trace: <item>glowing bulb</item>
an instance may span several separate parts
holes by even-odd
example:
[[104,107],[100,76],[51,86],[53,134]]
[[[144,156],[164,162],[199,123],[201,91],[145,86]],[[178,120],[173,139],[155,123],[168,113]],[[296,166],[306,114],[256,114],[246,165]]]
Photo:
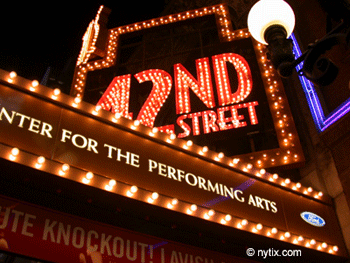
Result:
[[148,198],[148,202],[151,203],[153,203],[157,198],[158,200],[159,194],[157,192],[153,192],[151,196]]
[[85,176],[82,181],[83,181],[84,184],[89,184],[91,179],[95,176],[94,175],[92,172],[87,172]]
[[14,161],[17,157],[19,153],[19,149],[17,148],[13,148],[11,151],[9,158],[11,161]]
[[193,142],[190,140],[189,139],[186,143],[187,147],[188,145],[189,147],[193,145]]
[[167,207],[170,209],[171,209],[176,205],[178,204],[178,200],[175,198],[171,200],[172,201],[168,203]]
[[135,130],[140,124],[140,121],[139,120],[135,120],[133,123],[133,125],[131,125],[131,129]]
[[122,114],[118,112],[116,113],[115,113],[113,118],[112,119],[113,122],[115,123],[121,118]]
[[216,212],[212,209],[210,210],[209,210],[208,214],[209,216],[213,216],[215,213]]
[[113,187],[116,185],[116,181],[113,179],[112,178],[109,182],[109,185]]
[[197,210],[197,205],[193,204],[192,204],[190,208],[190,210],[194,212],[195,211]]
[[108,184],[105,185],[105,190],[110,191],[111,191],[116,184],[117,183],[114,179],[110,179],[112,180],[109,180]]
[[97,115],[100,110],[101,110],[102,106],[100,105],[96,105],[98,106],[95,106],[94,110],[92,112],[93,115]]
[[157,192],[153,192],[151,196],[153,200],[154,200],[158,199],[159,195]]
[[157,127],[155,127],[151,129],[153,130],[148,134],[153,137],[157,132],[158,134],[158,130],[159,131]]
[[18,77],[17,76],[17,73],[13,71],[11,73],[10,71],[9,77],[7,81],[10,83],[12,83],[14,78]]
[[64,176],[66,173],[70,168],[71,167],[67,164],[63,164],[59,172],[60,177],[61,176]]
[[15,71],[11,71],[13,72],[10,72],[9,76],[10,74],[10,78],[12,78],[12,79],[16,77],[17,77],[17,73]]
[[40,169],[45,161],[45,157],[41,156],[40,155],[37,159],[37,161],[35,165],[36,168],[39,169]]
[[68,164],[63,164],[62,167],[62,171],[66,172],[67,171],[71,168],[70,167]]
[[197,210],[197,205],[193,204],[192,204],[188,210],[187,208],[187,214],[191,214]]
[[130,197],[131,197],[138,191],[138,187],[136,186],[132,186],[127,192],[127,196]]
[[56,100],[58,95],[61,93],[61,90],[57,88],[56,89],[55,88],[51,97],[52,99]]
[[227,222],[232,220],[232,216],[229,214],[228,213],[225,217],[225,221],[227,221]]
[[39,84],[40,83],[36,80],[33,80],[32,83],[32,87],[34,88],[38,86]]
[[207,152],[208,152],[208,147],[206,146],[204,146],[200,151],[199,153],[202,155]]
[[86,177],[89,181],[90,180],[94,177],[94,174],[91,172],[87,172]]
[[74,98],[74,101],[72,105],[73,107],[77,107],[80,102],[81,102],[81,98],[77,96],[77,97]]
[[216,212],[212,209],[210,210],[206,213],[205,212],[204,218],[206,219],[210,219],[210,217],[212,217],[215,213]]
[[234,164],[238,164],[240,160],[239,158],[234,158],[233,161]]

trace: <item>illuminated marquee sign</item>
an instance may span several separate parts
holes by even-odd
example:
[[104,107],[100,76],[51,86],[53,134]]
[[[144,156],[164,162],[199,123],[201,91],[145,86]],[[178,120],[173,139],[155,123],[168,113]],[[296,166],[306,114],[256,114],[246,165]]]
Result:
[[[227,155],[237,157],[258,167],[270,167],[300,163],[305,160],[281,80],[266,57],[266,48],[255,42],[245,29],[233,31],[227,8],[224,4],[168,16],[107,30],[108,37],[104,51],[96,53],[94,45],[84,45],[81,54],[89,54],[89,59],[79,59],[76,68],[71,93],[79,101],[83,99],[97,105],[97,110],[104,109],[120,116],[134,120],[141,124],[165,132],[174,134],[179,138],[190,140],[199,145],[205,146]],[[142,42],[126,46],[132,40],[159,38],[160,33],[155,37],[152,32],[180,27],[186,22],[199,27],[205,25],[209,28],[211,20],[215,27],[216,37],[206,28],[211,33],[209,41],[204,32],[201,36],[201,47],[177,53],[173,49],[157,60],[153,58],[143,61],[142,58],[153,52],[147,49],[147,45],[163,49],[152,42]],[[191,31],[179,34],[179,39],[161,40],[173,46],[179,44],[182,34],[190,37]],[[90,43],[96,43],[96,35],[90,34]],[[100,10],[94,22],[104,13]],[[97,83],[96,79],[102,79],[102,84]],[[207,41],[207,46],[202,43]],[[163,33],[167,36],[172,34]]]
[[[126,197],[222,225],[229,228],[245,231],[331,254],[344,255],[346,250],[341,242],[341,234],[335,213],[330,198],[313,189],[280,177],[276,174],[270,174],[265,169],[257,168],[236,158],[232,158],[163,133],[126,118],[118,118],[113,113],[100,110],[95,106],[41,85],[18,77],[14,74],[0,70],[0,157],[53,175],[81,183],[122,196]],[[321,227],[315,227],[298,215],[309,210],[308,220],[314,222],[321,219],[328,223]],[[22,233],[33,234],[31,225],[27,224]],[[27,218],[34,225],[35,220]]]

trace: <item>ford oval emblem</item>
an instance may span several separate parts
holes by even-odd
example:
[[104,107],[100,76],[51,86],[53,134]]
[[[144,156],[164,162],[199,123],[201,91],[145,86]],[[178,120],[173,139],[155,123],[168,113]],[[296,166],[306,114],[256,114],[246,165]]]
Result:
[[323,227],[326,223],[324,219],[317,215],[311,212],[302,212],[300,215],[303,220],[308,223],[314,226],[319,227]]

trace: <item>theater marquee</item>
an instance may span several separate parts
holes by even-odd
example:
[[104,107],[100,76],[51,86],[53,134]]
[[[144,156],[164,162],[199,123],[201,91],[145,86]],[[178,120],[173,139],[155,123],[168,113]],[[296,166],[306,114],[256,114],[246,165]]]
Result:
[[265,47],[259,44],[252,39],[246,29],[233,30],[227,5],[219,5],[158,18],[108,30],[104,27],[109,13],[102,6],[97,16],[91,23],[84,37],[84,43],[76,68],[71,91],[72,96],[96,105],[119,116],[135,120],[141,124],[193,142],[229,156],[235,157],[261,168],[298,164],[305,161],[298,136],[280,78],[268,60]]
[[[113,193],[223,225],[305,247],[339,255],[345,253],[337,220],[330,198],[312,189],[257,168],[236,158],[228,157],[210,150],[140,124],[139,122],[117,116],[110,112],[100,110],[95,106],[45,87],[0,70],[0,157],[15,162],[55,175],[95,187]],[[320,227],[308,223],[299,215],[306,211],[316,215],[326,223]],[[31,233],[29,227],[25,232]]]
[[[62,94],[59,89],[50,89],[0,69],[0,157],[60,177],[116,194],[180,213],[212,222],[237,231],[245,231],[302,247],[346,257],[346,251],[331,199],[323,193],[268,172],[263,168],[286,165],[294,165],[305,160],[281,81],[266,58],[266,50],[251,39],[246,30],[232,31],[227,6],[219,5],[159,18],[109,30],[104,28],[107,14],[102,7],[86,33],[82,52],[78,59],[71,96]],[[137,54],[146,50],[129,44],[131,40],[149,38],[141,35],[148,30],[168,30],[170,25],[173,33],[179,32],[177,25],[187,28],[188,21],[200,28],[203,24],[210,34],[201,34],[202,48],[185,50],[180,55],[172,49],[171,64],[164,55],[143,66]],[[28,239],[39,237],[39,242],[54,240],[54,223],[45,223],[38,208],[31,211],[28,205],[23,204],[24,221],[22,231]],[[92,245],[92,252],[104,253],[94,241],[107,230],[96,230],[90,221],[87,225],[74,225],[74,230],[90,234],[90,239],[83,243]],[[165,258],[186,250],[180,247],[172,250],[164,249],[148,261],[163,263]],[[119,62],[134,57],[132,64],[120,63],[126,67],[118,67],[118,46],[136,51],[120,57]],[[252,137],[267,131],[272,132],[264,139],[273,141],[265,144]],[[212,24],[213,20],[220,42],[212,42],[205,35],[212,35]],[[123,236],[114,236],[112,248],[129,237],[122,230]],[[226,153],[245,148],[245,143],[250,145],[250,152],[231,155]],[[135,236],[133,240],[150,245],[156,240]],[[83,241],[74,237],[72,252],[79,256],[77,249]],[[319,217],[325,222],[319,226],[312,225]],[[140,259],[145,255],[146,245],[141,245]],[[63,225],[70,223],[64,214],[60,219]],[[21,214],[6,206],[5,213]],[[184,40],[192,34],[185,34],[180,30],[179,36]],[[195,260],[197,251],[192,250],[187,253]],[[111,257],[123,256],[117,249]],[[300,215],[308,211],[307,221]],[[54,214],[48,211],[48,218],[54,218]],[[40,234],[44,225],[46,236]],[[159,61],[168,62],[162,68]],[[0,196],[0,201],[8,205],[4,198]],[[185,54],[186,60],[177,60]],[[26,253],[21,249],[13,253]],[[125,258],[120,262],[130,262]]]

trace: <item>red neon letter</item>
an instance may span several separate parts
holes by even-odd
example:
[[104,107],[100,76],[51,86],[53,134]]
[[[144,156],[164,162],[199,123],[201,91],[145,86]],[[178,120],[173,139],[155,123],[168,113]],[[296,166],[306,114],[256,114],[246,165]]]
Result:
[[187,118],[187,117],[186,113],[185,115],[179,116],[177,119],[177,124],[182,128],[184,132],[180,133],[179,133],[177,137],[179,138],[183,138],[189,136],[191,132],[191,129],[189,125],[183,121],[183,120]]
[[131,76],[129,73],[128,75],[118,76],[114,78],[96,105],[100,105],[103,109],[108,111],[110,110],[114,113],[119,113],[123,116],[127,118],[132,118],[132,113],[129,113],[129,104],[130,88]]
[[[234,125],[232,123],[233,118],[231,117],[226,118],[225,116],[225,112],[228,111],[230,111],[230,107],[227,106],[227,107],[218,108],[217,113],[218,111],[218,123],[221,131],[222,130],[226,130],[234,128]],[[230,124],[227,124],[228,123]]]
[[258,121],[255,109],[255,106],[259,105],[258,104],[258,102],[256,101],[252,102],[247,103],[248,107],[248,110],[250,118],[251,125],[255,125],[258,124]]
[[208,58],[196,59],[197,80],[190,74],[182,64],[178,64],[174,65],[175,90],[176,104],[176,113],[178,114],[189,113],[191,110],[190,98],[189,89],[192,89],[193,91],[204,104],[209,108],[213,108],[215,105],[215,100],[214,100],[212,83]]
[[137,80],[141,83],[145,81],[152,81],[153,87],[151,92],[146,101],[142,107],[138,115],[137,119],[143,124],[150,127],[153,127],[155,119],[160,109],[163,105],[167,98],[171,90],[172,84],[172,79],[170,75],[166,72],[162,70],[156,69],[152,69],[150,70],[146,70],[141,72],[134,75]]
[[219,131],[219,127],[216,124],[217,116],[215,112],[211,110],[207,111],[204,111],[202,114],[203,126],[205,135],[206,133],[210,133],[211,131],[215,132]]
[[239,105],[234,105],[230,107],[233,120],[232,121],[234,125],[235,128],[238,128],[247,126],[247,124],[244,120],[244,115],[239,115],[237,109],[239,109],[243,108],[243,105],[241,104],[237,104]]
[[[231,53],[224,53],[226,54],[216,55],[212,57],[214,66],[215,77],[218,95],[219,105],[223,106],[240,102],[247,98],[251,91],[252,87],[252,78],[250,68],[246,60],[241,56],[237,54]],[[238,83],[238,87],[236,92],[232,94],[232,90],[227,69],[226,62],[232,63],[237,73]]]
[[193,134],[194,136],[199,135],[200,135],[200,131],[199,120],[198,116],[199,117],[202,115],[201,112],[196,112],[198,113],[194,113],[188,114],[189,119],[190,118],[192,118],[192,126]]

